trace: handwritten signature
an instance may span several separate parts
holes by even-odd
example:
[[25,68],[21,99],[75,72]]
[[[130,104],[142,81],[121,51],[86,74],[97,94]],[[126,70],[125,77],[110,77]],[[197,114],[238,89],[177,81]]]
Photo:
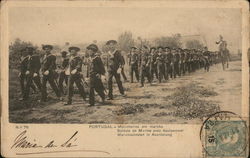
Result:
[[37,140],[32,141],[32,142],[28,140],[27,131],[28,130],[23,130],[14,140],[14,142],[12,146],[11,145],[11,149],[16,148],[23,148],[21,149],[28,148],[34,148],[59,149],[65,149],[63,150],[53,150],[42,152],[38,152],[20,153],[16,153],[17,155],[21,155],[40,154],[50,153],[69,152],[96,152],[101,153],[110,154],[109,152],[100,150],[70,150],[73,149],[75,147],[79,146],[76,144],[78,131],[75,132],[72,136],[67,139],[62,143],[61,144],[57,143],[56,142],[55,140],[51,140],[47,143],[44,145],[39,144],[35,141]]

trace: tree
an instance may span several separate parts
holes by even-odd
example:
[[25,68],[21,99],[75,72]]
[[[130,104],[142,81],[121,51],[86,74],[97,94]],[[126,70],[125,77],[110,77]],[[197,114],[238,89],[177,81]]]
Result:
[[196,40],[190,40],[186,42],[186,48],[189,49],[203,49],[204,47],[204,46],[200,41]]
[[31,46],[35,48],[36,52],[38,47],[33,45],[31,42],[27,42],[23,41],[18,38],[16,39],[15,39],[14,43],[11,43],[9,47],[9,67],[12,68],[18,68],[20,59],[21,57],[21,50],[28,46]]
[[163,36],[155,39],[154,42],[156,46],[170,47],[173,48],[180,48],[182,47],[181,38],[181,34],[175,34],[171,36]]
[[118,43],[120,47],[120,49],[126,52],[129,52],[130,51],[130,47],[134,45],[134,41],[132,33],[129,31],[125,31],[125,32],[119,35],[118,39]]

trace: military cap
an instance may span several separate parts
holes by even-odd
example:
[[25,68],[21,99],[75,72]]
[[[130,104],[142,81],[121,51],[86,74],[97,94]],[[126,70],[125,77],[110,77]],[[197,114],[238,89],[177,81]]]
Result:
[[151,47],[150,50],[157,49],[155,47]]
[[53,46],[51,45],[42,45],[42,49],[45,50],[45,48],[49,48],[51,51],[53,48]]
[[112,43],[115,44],[117,44],[117,41],[115,40],[110,40],[106,42],[106,45],[108,45]]
[[80,51],[80,48],[78,47],[73,46],[68,48],[69,52],[72,50],[75,50],[76,52]]
[[61,53],[62,55],[66,55],[67,53],[67,51],[62,51]]
[[91,50],[94,52],[97,52],[98,50],[98,46],[95,44],[90,44],[89,47],[88,45],[86,49]]
[[170,47],[165,47],[165,49],[170,49]]

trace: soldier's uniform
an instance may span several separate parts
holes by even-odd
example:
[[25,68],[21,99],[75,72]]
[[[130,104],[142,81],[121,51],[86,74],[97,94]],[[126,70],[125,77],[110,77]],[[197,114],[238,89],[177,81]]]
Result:
[[[89,75],[88,75],[90,79],[90,87],[89,98],[89,102],[90,106],[94,106],[95,102],[95,92],[94,92],[95,90],[102,99],[103,102],[105,99],[105,95],[104,91],[105,89],[101,79],[102,78],[100,77],[105,75],[105,70],[104,65],[100,57],[101,56],[99,56],[95,54],[96,55],[94,55],[90,57],[89,68]],[[92,44],[87,47],[88,50],[93,50],[91,51],[95,52],[99,49],[98,48],[95,44]]]
[[173,67],[174,72],[173,75],[174,73],[174,78],[176,78],[176,73],[179,77],[180,76],[179,65],[180,60],[180,56],[179,52],[176,51],[173,55],[174,55],[173,61],[174,61],[173,65],[174,69]]
[[156,60],[157,56],[157,51],[154,50],[157,48],[153,47],[152,47],[150,52],[151,60],[150,68],[151,82],[154,80],[154,74],[158,80],[157,64]]
[[174,60],[173,62],[174,57],[172,52],[171,52],[170,48],[167,47],[166,50],[167,48],[165,61],[166,63],[166,75],[171,77],[172,79],[173,77],[173,71],[174,73],[173,69],[174,71],[173,66]]
[[181,49],[180,56],[180,75],[185,75],[185,52],[182,50]]
[[[82,79],[81,73],[82,69],[82,61],[81,57],[76,55],[72,55],[69,60],[69,64],[68,69],[69,69],[68,71],[70,72],[69,79],[68,84],[69,82],[68,89],[68,100],[66,104],[67,105],[73,104],[72,103],[72,99],[74,92],[74,83],[75,83],[79,91],[80,96],[84,99],[82,100],[86,100],[86,95],[84,89],[83,83],[81,79]],[[78,52],[80,49],[77,47],[70,47],[69,50],[70,53],[73,50],[75,50],[75,52]]]
[[64,91],[63,85],[64,81],[67,86],[68,84],[68,78],[69,74],[66,74],[65,70],[66,70],[69,65],[69,58],[65,55],[67,55],[67,52],[63,51],[65,52],[62,52],[62,62],[60,68],[61,70],[59,76],[59,81],[58,83],[60,92],[62,93],[60,94],[66,94]]
[[[118,85],[119,90],[122,95],[124,95],[124,91],[121,80],[120,73],[117,72],[119,68],[120,70],[124,64],[121,53],[121,51],[116,49],[112,52],[108,52],[107,71],[108,69],[108,87],[109,91],[108,94],[109,100],[112,99],[113,99],[113,80],[112,82],[113,77],[115,77],[117,85]],[[113,42],[114,43],[116,44],[118,42],[111,40],[107,42],[106,45],[108,45]]]
[[[42,101],[46,101],[47,99],[47,83],[48,81],[51,87],[55,93],[57,97],[61,97],[61,94],[56,83],[55,77],[56,63],[56,56],[49,52],[45,54],[42,60],[42,66],[41,71],[43,76],[42,81]],[[50,45],[45,45],[44,44],[43,49],[49,48],[48,49],[52,50],[54,48]]]
[[205,51],[203,52],[204,64],[204,70],[208,72],[210,67],[210,52],[209,51]]
[[137,52],[134,50],[138,48],[135,47],[130,48],[132,49],[129,55],[129,59],[130,75],[130,80],[132,84],[133,82],[133,78],[135,72],[135,74],[136,79],[139,83],[139,73],[138,68],[139,60],[139,56]]
[[[148,50],[142,50],[141,56],[140,59],[140,72],[141,76],[140,79],[141,83],[141,87],[145,86],[144,85],[145,79],[146,76],[149,82],[150,83],[151,83],[150,68],[150,56],[149,52],[146,51]],[[144,49],[146,49],[148,48],[144,46]]]
[[195,50],[192,50],[190,54],[190,72],[194,72],[195,70],[195,60],[194,62],[195,54]]
[[191,68],[190,63],[191,63],[190,58],[190,52],[187,48],[185,51],[185,59],[184,57],[185,65],[185,73],[186,71],[190,73],[191,72]]
[[[166,81],[167,77],[166,79],[165,63],[165,57],[166,57],[162,49],[163,49],[162,47],[158,47],[157,59],[156,57],[157,66],[158,78],[159,83],[161,83],[163,76]],[[160,52],[159,50],[160,48],[161,50]]]
[[[23,49],[21,51],[22,57],[21,55],[20,67],[20,71],[18,76],[19,78],[20,84],[22,95],[22,99],[26,99],[25,96],[26,98],[25,93],[25,86],[26,88],[25,84],[26,86],[25,82],[27,82],[27,77],[26,72],[28,68],[29,57],[31,56],[28,55],[27,48]],[[31,87],[34,91],[36,91],[36,88],[34,84],[32,82]]]
[[41,80],[39,72],[41,67],[40,58],[38,55],[33,55],[33,51],[34,51],[32,47],[29,47],[30,50],[29,51],[30,55],[28,59],[28,63],[27,70],[29,73],[28,75],[27,73],[27,82],[25,90],[25,98],[27,98],[29,97],[30,89],[34,85],[33,82],[34,82],[36,86],[37,86],[41,93],[42,89],[42,87]]

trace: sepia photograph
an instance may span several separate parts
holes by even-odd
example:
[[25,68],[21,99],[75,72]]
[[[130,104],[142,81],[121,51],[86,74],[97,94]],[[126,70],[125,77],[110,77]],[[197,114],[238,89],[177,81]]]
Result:
[[205,8],[199,9],[185,8],[181,9],[167,8],[119,8],[99,7],[91,8],[77,7],[73,8],[51,7],[11,7],[9,13],[9,121],[15,123],[78,123],[89,124],[93,123],[116,124],[137,123],[141,124],[160,123],[166,124],[173,123],[200,123],[202,118],[219,111],[232,111],[241,115],[242,66],[241,29],[241,9],[223,8]]

